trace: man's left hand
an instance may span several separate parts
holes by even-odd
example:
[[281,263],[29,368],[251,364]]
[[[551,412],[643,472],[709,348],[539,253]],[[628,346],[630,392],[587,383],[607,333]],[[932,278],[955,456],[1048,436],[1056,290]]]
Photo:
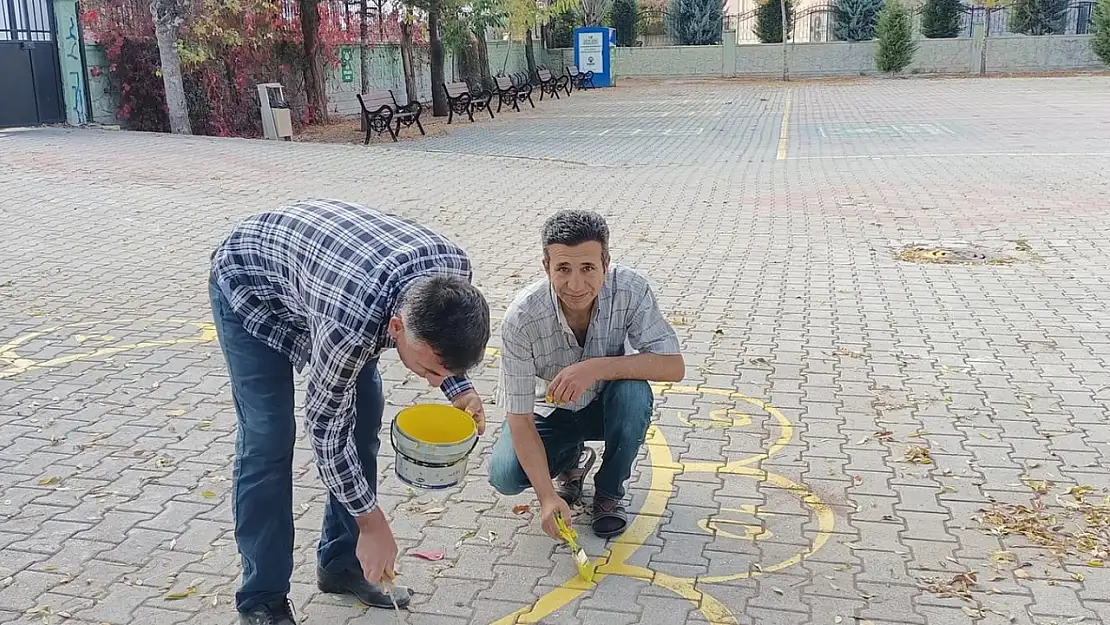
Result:
[[559,372],[549,384],[547,394],[558,404],[570,403],[576,401],[592,386],[599,380],[596,366],[589,360],[570,365]]
[[471,415],[475,422],[477,427],[477,431],[479,435],[483,434],[485,430],[485,422],[483,402],[481,398],[475,390],[469,390],[455,397],[452,403],[454,407],[464,411]]

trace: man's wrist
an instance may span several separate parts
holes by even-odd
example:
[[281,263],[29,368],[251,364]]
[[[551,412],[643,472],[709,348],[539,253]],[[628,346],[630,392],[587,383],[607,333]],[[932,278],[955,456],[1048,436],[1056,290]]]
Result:
[[368,512],[355,516],[356,523],[360,532],[371,532],[381,525],[385,520],[384,514],[379,506],[376,506]]

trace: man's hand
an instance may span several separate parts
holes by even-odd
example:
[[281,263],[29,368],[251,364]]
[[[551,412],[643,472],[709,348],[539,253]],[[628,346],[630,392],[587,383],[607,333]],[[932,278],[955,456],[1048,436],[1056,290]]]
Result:
[[395,574],[394,568],[398,553],[398,547],[383,511],[380,507],[367,514],[356,517],[359,531],[356,547],[356,555],[368,584],[380,585],[383,575],[390,580]]
[[485,423],[483,402],[477,392],[473,390],[469,390],[456,396],[452,402],[453,406],[470,414],[473,418],[477,427],[477,431],[479,435],[483,434],[485,430]]
[[580,398],[586,390],[598,382],[599,378],[596,364],[591,359],[568,366],[558,373],[548,386],[547,395],[557,404],[571,403]]
[[557,541],[562,541],[556,521],[556,513],[560,514],[565,522],[569,525],[572,521],[572,517],[570,509],[566,501],[557,495],[553,495],[540,501],[542,528],[548,535]]

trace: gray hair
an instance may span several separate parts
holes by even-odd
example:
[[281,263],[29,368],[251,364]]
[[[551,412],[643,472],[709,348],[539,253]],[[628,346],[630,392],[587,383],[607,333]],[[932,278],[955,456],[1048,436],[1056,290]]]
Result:
[[600,243],[603,249],[603,257],[607,259],[609,255],[609,229],[605,219],[600,214],[591,211],[576,209],[566,209],[558,212],[547,219],[542,230],[542,242],[546,259],[548,246],[554,244],[573,246],[592,241]]
[[445,368],[455,375],[462,375],[483,360],[486,346],[491,336],[489,306],[481,291],[464,278],[456,276],[429,276],[415,279],[406,289],[397,308],[411,337],[427,344],[440,358]]

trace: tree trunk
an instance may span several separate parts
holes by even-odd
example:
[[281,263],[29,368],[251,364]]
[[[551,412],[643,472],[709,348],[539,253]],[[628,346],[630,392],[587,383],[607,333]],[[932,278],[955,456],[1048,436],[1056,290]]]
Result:
[[488,48],[485,35],[476,35],[478,61],[484,88],[490,88],[493,83],[491,76],[491,70],[488,52]]
[[525,30],[525,52],[527,67],[531,80],[538,80],[536,65],[533,47],[533,38],[532,31],[530,28]]
[[192,133],[184,87],[179,53],[177,45],[178,35],[178,28],[183,19],[187,6],[186,2],[175,0],[151,0],[150,8],[155,28],[171,133],[191,135]]
[[402,67],[407,97],[409,102],[418,101],[418,96],[413,59],[412,20],[412,11],[409,7],[406,17],[401,24],[401,48]]
[[305,67],[304,71],[305,89],[310,121],[319,121],[327,124],[329,120],[327,106],[327,100],[322,60],[320,52],[319,35],[320,18],[318,0],[298,0],[301,17],[301,26],[305,56]]
[[430,75],[432,86],[433,116],[438,117],[446,116],[448,112],[448,105],[443,87],[445,80],[444,67],[445,63],[444,52],[439,30],[440,11],[441,7],[439,0],[433,0],[428,9],[428,20],[430,55]]
[[789,81],[789,75],[787,49],[787,41],[788,37],[787,26],[788,22],[787,19],[786,0],[780,0],[781,29],[783,69],[783,81]]
[[370,58],[369,41],[369,17],[368,12],[369,8],[367,0],[359,0],[360,22],[360,91],[364,94],[369,93],[371,84]]
[[459,50],[457,56],[460,75],[471,85],[481,86],[483,89],[486,86],[483,80],[483,75],[480,65],[480,54],[478,50],[477,38],[472,33],[468,33],[467,39]]

